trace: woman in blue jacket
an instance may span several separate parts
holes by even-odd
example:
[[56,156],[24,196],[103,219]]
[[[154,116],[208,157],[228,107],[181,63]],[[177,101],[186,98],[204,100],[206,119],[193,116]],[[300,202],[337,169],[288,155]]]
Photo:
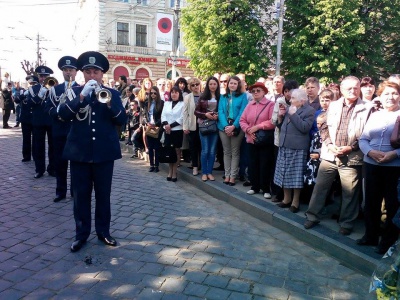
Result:
[[237,177],[239,168],[240,148],[244,134],[240,127],[239,120],[248,102],[246,93],[242,93],[241,80],[236,76],[234,76],[229,79],[226,94],[221,96],[218,106],[218,124],[219,134],[223,147],[224,156],[225,178],[224,183],[234,187],[235,184],[235,178]]

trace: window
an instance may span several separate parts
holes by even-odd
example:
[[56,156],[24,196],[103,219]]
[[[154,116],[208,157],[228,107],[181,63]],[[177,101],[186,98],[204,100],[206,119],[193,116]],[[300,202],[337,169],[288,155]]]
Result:
[[129,45],[129,24],[127,23],[123,23],[117,22],[117,45]]
[[145,25],[141,25],[137,24],[136,27],[136,46],[143,47],[147,47],[147,26]]
[[145,6],[149,5],[148,4],[148,0],[137,0],[137,4]]

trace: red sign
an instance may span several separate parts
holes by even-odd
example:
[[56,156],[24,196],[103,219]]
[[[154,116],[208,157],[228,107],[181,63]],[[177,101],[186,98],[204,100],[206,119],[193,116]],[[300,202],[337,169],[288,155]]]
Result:
[[[176,66],[179,67],[187,67],[187,66],[190,61],[191,60],[185,59],[176,59],[175,62],[176,62]],[[172,66],[173,61],[171,60],[173,59],[168,58],[167,63],[167,65]]]
[[148,63],[157,63],[157,58],[145,57],[136,57],[120,55],[108,55],[108,59],[114,59],[112,60],[122,61],[133,64]]

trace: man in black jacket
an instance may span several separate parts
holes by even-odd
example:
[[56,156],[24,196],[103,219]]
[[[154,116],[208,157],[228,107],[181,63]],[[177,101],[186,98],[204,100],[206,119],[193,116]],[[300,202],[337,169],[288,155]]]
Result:
[[14,109],[14,105],[12,97],[12,91],[11,93],[12,84],[13,83],[9,82],[6,88],[2,90],[3,102],[3,107],[2,105],[3,113],[3,127],[4,129],[11,128],[8,124],[8,123],[9,117],[10,119],[11,110]]

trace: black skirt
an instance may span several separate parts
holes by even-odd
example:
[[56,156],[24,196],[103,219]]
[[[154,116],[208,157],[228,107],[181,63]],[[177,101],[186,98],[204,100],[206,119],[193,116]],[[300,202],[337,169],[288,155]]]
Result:
[[168,136],[166,133],[166,138],[168,141],[168,143],[170,143],[176,148],[180,148],[182,147],[183,135],[183,130],[174,130],[176,131],[171,131],[171,132]]

